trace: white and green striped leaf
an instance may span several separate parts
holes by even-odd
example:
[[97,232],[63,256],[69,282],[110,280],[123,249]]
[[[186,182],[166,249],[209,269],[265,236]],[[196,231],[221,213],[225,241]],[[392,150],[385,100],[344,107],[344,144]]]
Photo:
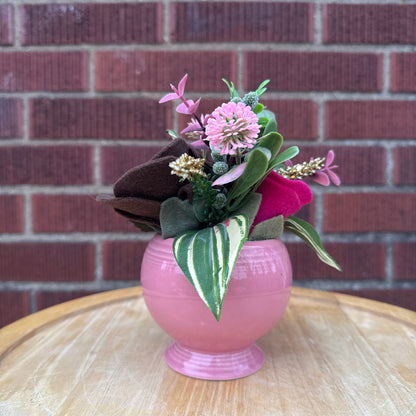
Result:
[[285,229],[292,232],[297,235],[305,241],[316,253],[320,260],[332,267],[340,271],[341,271],[341,268],[331,256],[327,252],[324,248],[321,242],[319,235],[316,231],[310,224],[305,221],[298,218],[292,217],[288,217],[285,221]]
[[220,318],[222,306],[234,266],[240,251],[248,235],[248,218],[244,215],[236,215],[215,226],[196,231],[188,231],[175,238],[173,245],[173,251],[177,263],[200,297],[208,307],[218,321]]

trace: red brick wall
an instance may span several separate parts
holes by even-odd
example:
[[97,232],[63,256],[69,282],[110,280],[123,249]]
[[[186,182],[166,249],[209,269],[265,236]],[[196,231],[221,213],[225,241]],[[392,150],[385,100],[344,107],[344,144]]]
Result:
[[0,326],[49,305],[91,293],[138,284],[141,257],[149,237],[94,201],[93,195],[110,191],[112,182],[125,170],[147,159],[166,142],[165,128],[180,128],[186,122],[167,104],[160,106],[156,101],[187,71],[189,98],[203,97],[202,109],[211,110],[228,95],[220,78],[232,79],[242,93],[255,87],[267,77],[272,80],[264,98],[269,108],[276,111],[279,127],[288,144],[302,146],[304,158],[322,155],[334,147],[343,187],[314,187],[315,200],[302,214],[318,228],[328,249],[344,268],[341,274],[321,265],[310,249],[291,236],[285,237],[293,260],[295,285],[352,293],[416,309],[416,20],[416,0],[364,1],[360,4],[345,0],[289,1],[159,1],[53,2],[25,2],[21,0],[5,0],[0,7]]

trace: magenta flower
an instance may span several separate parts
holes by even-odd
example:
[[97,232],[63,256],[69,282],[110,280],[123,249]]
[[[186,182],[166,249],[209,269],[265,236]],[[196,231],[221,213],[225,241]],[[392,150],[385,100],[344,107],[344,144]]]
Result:
[[235,155],[238,149],[252,148],[256,141],[260,128],[256,114],[252,111],[250,107],[241,102],[237,103],[233,102],[228,102],[214,110],[212,117],[208,120],[205,132],[208,140],[215,150],[220,150],[221,155]]
[[324,167],[316,172],[312,177],[313,180],[321,185],[326,186],[330,185],[330,179],[336,186],[340,185],[341,181],[337,174],[331,171],[339,166],[336,165],[330,166],[334,159],[334,153],[331,149],[327,155]]
[[311,202],[312,198],[312,193],[309,187],[303,182],[299,180],[293,180],[285,179],[272,170],[267,177],[263,181],[256,191],[262,195],[261,204],[254,221],[253,226],[268,219],[281,215],[285,218],[294,214],[303,206]]

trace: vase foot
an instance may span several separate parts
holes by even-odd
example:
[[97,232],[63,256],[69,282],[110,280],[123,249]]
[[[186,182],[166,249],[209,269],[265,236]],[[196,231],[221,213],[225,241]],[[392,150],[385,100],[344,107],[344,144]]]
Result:
[[183,345],[176,340],[165,350],[165,361],[172,369],[182,374],[195,378],[209,380],[228,380],[235,379],[247,376],[259,370],[262,366],[264,362],[264,353],[255,343],[242,350],[225,353],[213,353],[197,351],[191,349]]

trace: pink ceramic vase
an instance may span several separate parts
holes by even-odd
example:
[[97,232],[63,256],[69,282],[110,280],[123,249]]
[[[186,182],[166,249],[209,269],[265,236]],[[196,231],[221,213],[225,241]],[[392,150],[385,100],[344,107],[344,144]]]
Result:
[[177,372],[196,378],[215,380],[223,380],[239,378],[252,374],[260,368],[264,361],[264,352],[254,343],[274,327],[282,315],[289,301],[292,279],[291,263],[285,246],[280,240],[246,241],[239,255],[225,297],[221,316],[218,322],[200,298],[175,261],[172,250],[173,239],[163,239],[157,234],[150,242],[145,252],[142,264],[141,279],[145,302],[151,314],[159,326],[176,340],[165,350],[165,359],[168,365]]

